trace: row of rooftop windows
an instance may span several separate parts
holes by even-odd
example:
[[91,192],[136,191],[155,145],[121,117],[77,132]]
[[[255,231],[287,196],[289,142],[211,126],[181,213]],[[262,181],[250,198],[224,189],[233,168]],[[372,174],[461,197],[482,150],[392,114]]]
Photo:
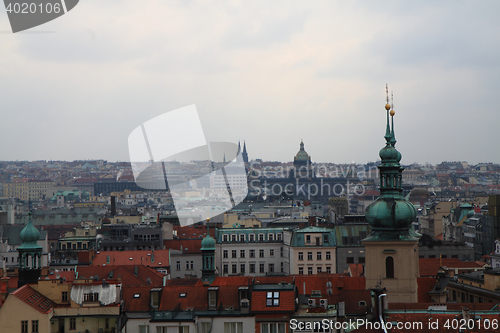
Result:
[[[252,250],[249,250],[249,258],[256,258],[256,252],[254,249],[250,249]],[[260,248],[259,253],[259,258],[264,258],[265,256],[265,250]],[[241,251],[240,249],[240,258],[245,258],[246,256],[246,250],[242,249]],[[227,250],[223,250],[223,258],[229,258],[229,251]],[[231,254],[231,258],[237,258],[237,250],[232,250]],[[269,255],[270,257],[274,257],[275,253],[275,249],[269,249]],[[280,250],[280,256],[283,257],[283,247],[281,247]]]
[[[246,274],[247,272],[246,270],[247,264],[241,263],[238,272],[238,264],[231,264],[231,271],[228,269],[230,268],[229,264],[223,264],[223,274]],[[269,263],[267,272],[265,270],[265,263],[260,263],[258,267],[259,273],[275,273],[278,272],[275,268],[274,263]],[[248,266],[249,270],[248,273],[253,274],[257,273],[257,267],[255,263],[250,263]],[[284,274],[284,264],[282,261],[280,264],[280,272]]]
[[[298,259],[299,261],[303,261],[304,259],[304,252],[298,252]],[[309,261],[313,260],[313,252],[307,252],[307,260]],[[329,251],[328,250],[325,254],[325,260],[331,260],[331,252]],[[322,260],[322,252],[317,252],[316,255],[316,260]]]
[[246,242],[248,237],[248,242],[253,242],[257,240],[261,242],[268,241],[282,241],[282,233],[275,233],[277,234],[271,233],[267,234],[267,238],[266,240],[266,235],[263,233],[258,234],[258,235],[251,233],[247,235],[242,233],[243,234],[233,234],[229,235],[227,234],[223,234],[222,238],[223,242],[238,242],[236,241],[242,242]]

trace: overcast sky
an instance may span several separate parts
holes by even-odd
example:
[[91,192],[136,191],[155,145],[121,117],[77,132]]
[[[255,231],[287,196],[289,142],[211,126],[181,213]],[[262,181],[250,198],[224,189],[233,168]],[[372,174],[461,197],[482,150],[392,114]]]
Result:
[[500,1],[184,1],[117,1],[83,0],[72,10],[58,19],[24,32],[12,34],[4,6],[0,11],[0,160],[87,159],[128,160],[127,136],[140,124],[163,113],[192,104],[196,105],[208,141],[246,142],[250,159],[292,161],[302,139],[314,162],[361,163],[378,160],[378,150],[384,146],[385,116],[385,83],[394,93],[396,136],[404,164],[464,160],[474,163],[489,161],[499,163],[500,121]]

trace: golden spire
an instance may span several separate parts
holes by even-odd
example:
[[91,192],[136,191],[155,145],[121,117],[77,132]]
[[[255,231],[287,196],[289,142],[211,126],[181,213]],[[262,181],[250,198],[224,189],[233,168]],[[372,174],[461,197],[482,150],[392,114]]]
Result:
[[390,115],[392,118],[395,114],[394,108],[393,97],[393,93],[391,90],[391,98],[392,110],[390,111]]
[[386,110],[389,111],[391,107],[389,103],[388,87],[387,83],[386,85],[386,102],[387,104],[385,106]]

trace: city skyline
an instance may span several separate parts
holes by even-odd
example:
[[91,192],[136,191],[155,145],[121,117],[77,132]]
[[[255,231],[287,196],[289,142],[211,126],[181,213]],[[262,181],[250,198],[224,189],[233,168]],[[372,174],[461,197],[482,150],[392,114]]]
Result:
[[2,124],[0,157],[4,160],[57,160],[102,159],[113,161],[128,161],[127,137],[135,127],[154,117],[187,105],[196,104],[208,141],[246,142],[250,159],[290,162],[298,149],[301,138],[314,162],[365,163],[379,159],[376,153],[384,145],[379,133],[384,121],[385,83],[394,93],[399,147],[403,153],[402,164],[450,161],[487,162],[500,163],[500,157],[483,148],[500,139],[496,129],[500,116],[496,110],[495,93],[498,89],[499,23],[495,16],[500,6],[496,2],[437,4],[432,2],[406,3],[387,1],[380,3],[238,3],[180,3],[126,2],[118,4],[85,1],[63,17],[25,32],[10,35],[6,9],[0,10]]

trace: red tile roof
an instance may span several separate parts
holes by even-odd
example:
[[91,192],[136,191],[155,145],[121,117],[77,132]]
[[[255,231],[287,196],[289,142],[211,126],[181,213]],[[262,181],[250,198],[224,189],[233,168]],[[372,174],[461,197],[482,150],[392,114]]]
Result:
[[256,284],[258,284],[285,283],[293,283],[294,279],[293,275],[290,275],[286,276],[275,276],[255,277],[252,281]]
[[164,246],[166,249],[170,249],[181,250],[182,248],[183,253],[201,253],[201,243],[202,239],[175,239],[173,240],[164,240]]
[[[365,290],[365,277],[354,277],[334,275],[332,274],[330,275],[319,276],[313,275],[295,275],[295,283],[297,287],[299,294],[304,295],[310,295],[313,290],[320,290],[326,294],[326,286],[327,282],[331,282],[333,287],[331,287],[333,294],[331,295],[336,295],[341,294],[343,290]],[[304,292],[304,284],[306,289]]]
[[50,312],[52,308],[56,307],[56,303],[32,288],[28,285],[25,285],[9,294],[17,298],[30,306],[41,313],[45,314]]
[[[189,308],[199,310],[206,310],[208,301],[207,290],[208,288],[204,286],[192,286],[188,288],[184,286],[171,286],[163,288],[159,310],[164,311],[171,311],[179,305],[180,306],[179,310],[185,310]],[[219,295],[221,294],[219,290]]]
[[274,312],[295,312],[295,290],[268,290],[271,291],[279,291],[279,306],[267,306],[267,291],[257,291],[253,290],[251,296],[251,311],[256,312],[267,312],[265,313]]
[[[197,224],[196,225],[182,226],[174,226],[173,230],[177,232],[177,237],[180,239],[201,239],[206,236],[207,229],[205,225],[201,225]],[[215,230],[214,228],[210,228],[210,235],[215,238]]]
[[[116,280],[120,277],[123,287],[140,287],[147,286],[151,288],[156,287],[161,287],[163,284],[163,279],[164,275],[149,267],[138,265],[136,266],[128,265],[122,266],[101,266],[79,267],[77,269],[79,279],[88,278],[93,277],[97,275],[101,281],[104,279],[108,280],[111,272],[113,272],[112,279]],[[137,267],[137,277],[135,274],[135,267]],[[152,282],[148,283],[148,278]]]
[[[112,265],[116,266],[127,265],[143,265],[153,267],[165,267],[169,266],[169,250],[140,250],[136,251],[101,251],[94,257],[91,266],[101,266]],[[108,264],[107,260],[108,255],[110,260]]]
[[122,288],[123,311],[130,312],[144,312],[149,311],[150,297],[150,293],[151,287],[136,287],[132,288]]
[[436,279],[433,277],[418,277],[417,279],[418,291],[418,301],[419,303],[426,302],[432,302],[432,301],[431,297],[427,294],[428,292],[432,291],[436,283]]
[[457,258],[419,258],[420,277],[436,276],[441,266],[449,268],[453,268],[468,269],[472,270],[483,267],[475,262],[471,262],[461,261]]

